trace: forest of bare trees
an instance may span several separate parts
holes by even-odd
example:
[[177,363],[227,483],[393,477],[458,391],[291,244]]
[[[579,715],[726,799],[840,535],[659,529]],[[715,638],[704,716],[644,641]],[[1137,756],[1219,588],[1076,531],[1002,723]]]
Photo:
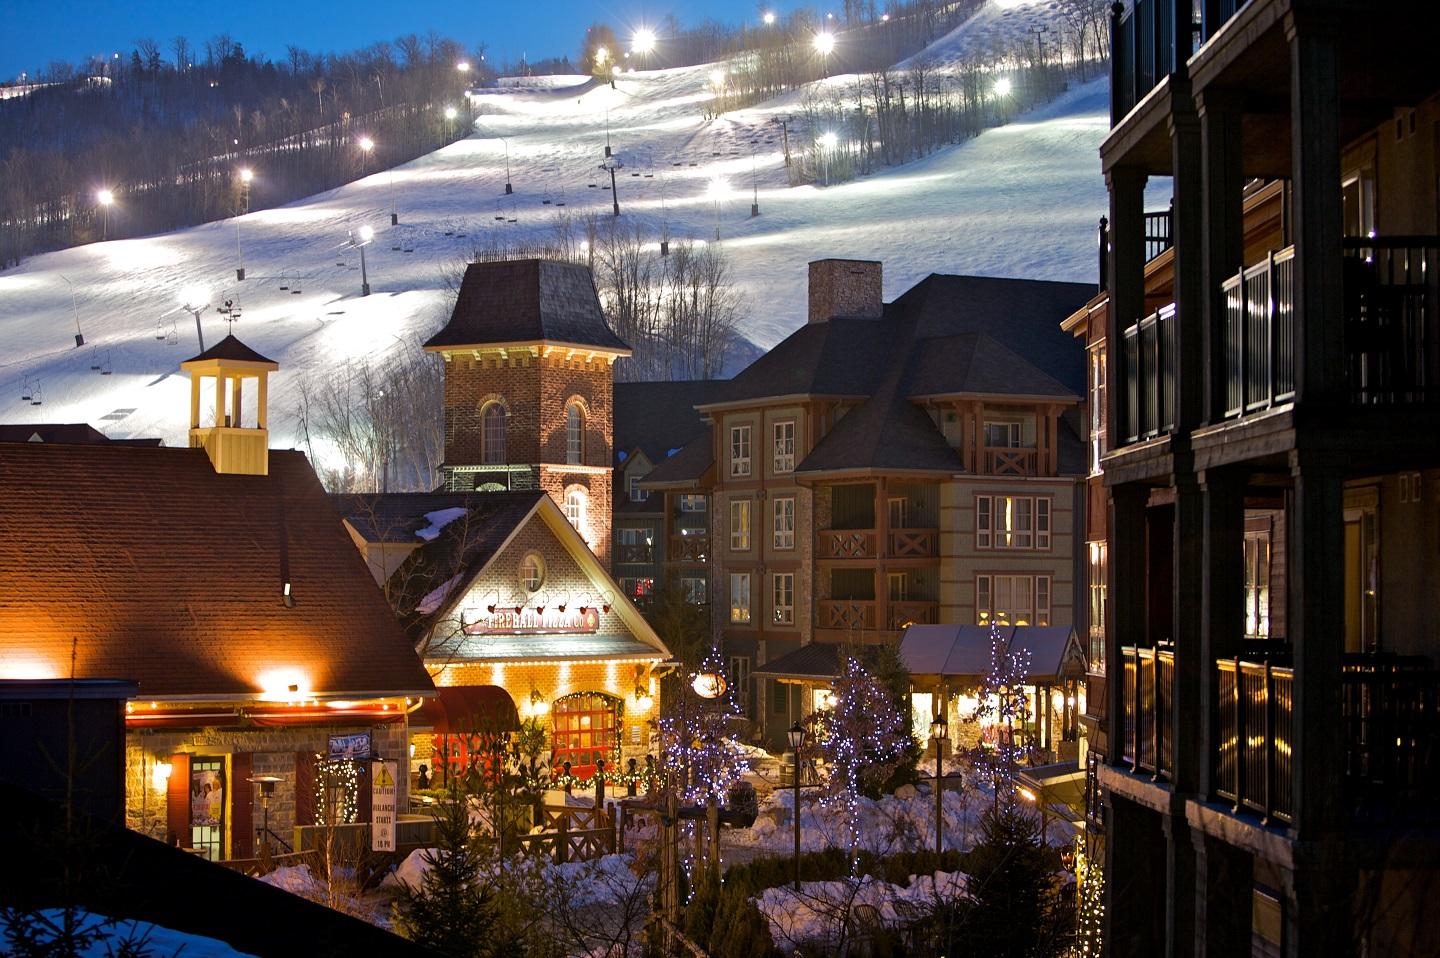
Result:
[[[54,63],[37,78],[49,84],[0,103],[0,268],[33,253],[109,238],[150,234],[291,201],[426,153],[468,133],[470,116],[463,89],[480,71],[457,71],[457,62],[480,61],[457,42],[434,35],[409,36],[344,55],[317,55],[291,46],[282,62],[247,56],[240,44],[223,34],[197,47],[181,36],[164,46],[152,39],[137,40],[129,56],[78,65]],[[113,192],[113,206],[103,210],[96,197],[102,188]],[[238,170],[253,168],[254,180],[243,193]],[[363,135],[374,140],[369,156],[357,145]],[[457,108],[456,119],[446,119],[446,106]]]

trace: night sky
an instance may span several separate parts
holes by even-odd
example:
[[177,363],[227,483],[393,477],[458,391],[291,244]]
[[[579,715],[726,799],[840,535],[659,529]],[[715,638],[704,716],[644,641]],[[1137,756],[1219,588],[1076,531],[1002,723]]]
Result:
[[283,61],[287,44],[318,52],[344,52],[409,33],[423,35],[432,29],[471,48],[481,41],[489,44],[488,60],[502,61],[565,55],[575,58],[586,26],[597,20],[610,23],[620,31],[673,12],[687,26],[711,17],[734,24],[757,17],[754,0],[679,0],[668,4],[654,0],[534,0],[510,3],[465,0],[242,0],[228,4],[189,0],[0,0],[0,79],[15,79],[23,71],[36,72],[52,60],[81,61],[92,55],[118,52],[127,60],[137,38],[152,37],[170,60],[170,38],[182,34],[203,51],[203,41],[224,31],[236,38],[250,55],[261,53]]

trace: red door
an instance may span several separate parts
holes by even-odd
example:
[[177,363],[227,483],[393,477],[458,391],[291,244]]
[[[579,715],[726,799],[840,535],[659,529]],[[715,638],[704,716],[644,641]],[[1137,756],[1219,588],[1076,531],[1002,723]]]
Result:
[[568,760],[571,774],[583,780],[594,776],[597,760],[612,761],[619,742],[619,699],[603,694],[586,692],[567,696],[555,702],[552,707],[553,772],[558,775]]

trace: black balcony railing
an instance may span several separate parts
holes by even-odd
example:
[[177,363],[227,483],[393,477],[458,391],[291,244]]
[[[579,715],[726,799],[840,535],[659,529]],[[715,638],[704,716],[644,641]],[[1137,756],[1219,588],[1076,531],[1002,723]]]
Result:
[[1124,330],[1124,358],[1126,379],[1125,408],[1126,441],[1132,443],[1174,430],[1175,420],[1175,304],[1169,304]]
[[1225,325],[1226,417],[1232,418],[1261,410],[1294,399],[1295,373],[1294,247],[1288,247],[1225,281],[1222,287],[1225,299]]
[[[1112,127],[1116,124],[1176,67],[1177,62],[1187,60],[1200,45],[1214,35],[1244,4],[1246,0],[1206,0],[1200,22],[1194,22],[1189,14],[1192,4],[1187,0],[1135,0],[1120,15],[1112,15]],[[1174,12],[1179,6],[1181,19],[1177,25]]]
[[1349,797],[1358,813],[1384,806],[1405,809],[1409,818],[1419,809],[1435,810],[1436,787],[1440,784],[1440,683],[1440,674],[1423,658],[1364,655],[1352,655],[1345,660],[1342,688],[1342,713],[1345,723],[1345,776]]
[[1157,779],[1168,779],[1174,768],[1173,722],[1171,717],[1174,689],[1174,654],[1172,650],[1127,647],[1122,649],[1123,675],[1122,701],[1124,720],[1124,740],[1121,745],[1121,757],[1137,771],[1149,771]]
[[[1144,260],[1147,264],[1173,246],[1172,211],[1168,210],[1144,212]],[[1108,289],[1108,259],[1111,250],[1110,245],[1111,240],[1107,217],[1101,217],[1099,224],[1099,288],[1102,292]]]
[[1348,383],[1352,402],[1363,404],[1423,403],[1440,401],[1440,253],[1440,236],[1398,236],[1345,239],[1344,279],[1345,335]]

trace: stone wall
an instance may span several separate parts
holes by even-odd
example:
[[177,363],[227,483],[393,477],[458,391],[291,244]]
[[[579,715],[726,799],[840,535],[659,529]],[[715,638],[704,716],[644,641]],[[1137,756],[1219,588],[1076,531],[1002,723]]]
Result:
[[879,318],[883,313],[882,263],[875,261],[825,259],[809,263],[808,323],[822,322],[834,317]]

